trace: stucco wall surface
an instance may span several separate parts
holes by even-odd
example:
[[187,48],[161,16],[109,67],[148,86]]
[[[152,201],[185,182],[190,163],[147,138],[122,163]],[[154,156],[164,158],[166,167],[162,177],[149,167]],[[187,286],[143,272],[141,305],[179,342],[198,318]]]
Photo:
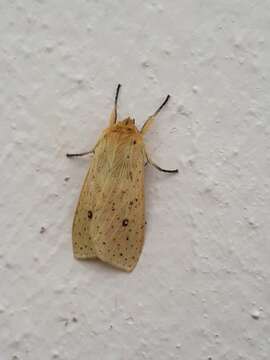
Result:
[[[6,360],[168,360],[270,360],[270,181],[270,1],[232,0],[107,1],[81,0],[0,0],[0,102],[1,106],[0,133],[0,205],[1,227],[0,256],[0,360]],[[119,116],[133,115],[140,126],[168,93],[172,96],[169,105],[162,112],[146,138],[146,144],[154,160],[161,166],[181,169],[178,175],[167,175],[146,167],[146,213],[147,223],[145,247],[137,267],[131,274],[123,273],[97,262],[79,262],[72,259],[71,228],[75,205],[89,162],[88,158],[70,160],[65,157],[65,152],[86,150],[92,147],[101,131],[107,124],[117,82],[123,84],[119,105]]]

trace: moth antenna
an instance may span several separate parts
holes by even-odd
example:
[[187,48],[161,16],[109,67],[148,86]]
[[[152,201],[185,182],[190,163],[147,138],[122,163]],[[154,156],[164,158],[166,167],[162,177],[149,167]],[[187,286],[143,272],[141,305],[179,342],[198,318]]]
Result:
[[156,111],[154,113],[152,116],[155,117],[161,110],[166,104],[169,100],[170,99],[170,95],[168,94],[166,98]]
[[115,123],[117,120],[117,111],[118,99],[121,86],[121,84],[118,84],[116,91],[114,104],[115,116]]
[[110,116],[110,120],[109,122],[110,126],[112,126],[116,123],[117,119],[117,111],[118,99],[121,86],[121,84],[118,84],[115,95],[114,103],[114,107],[112,111]]
[[167,95],[166,99],[163,102],[155,112],[151,115],[148,118],[145,122],[140,131],[143,136],[148,130],[151,126],[154,121],[156,116],[166,104],[170,98],[170,95]]

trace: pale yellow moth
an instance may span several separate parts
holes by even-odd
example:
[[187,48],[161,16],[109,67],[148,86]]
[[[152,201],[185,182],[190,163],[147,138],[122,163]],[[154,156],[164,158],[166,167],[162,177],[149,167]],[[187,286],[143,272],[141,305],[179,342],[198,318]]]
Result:
[[179,170],[165,170],[155,164],[150,158],[146,151],[143,139],[144,134],[148,131],[156,116],[169,99],[169,95],[153,115],[149,116],[140,131],[135,125],[135,120],[129,117],[121,121],[117,121],[117,103],[120,87],[120,83],[116,91],[114,107],[110,117],[109,126],[103,132],[93,150],[77,154],[67,154],[67,157],[83,156],[92,153],[93,157],[82,188],[74,218],[72,231],[73,249],[74,257],[78,259],[86,259],[97,258],[113,266],[129,272],[133,270],[137,263],[143,247],[145,222],[144,211],[144,166],[149,163],[162,172],[175,173]]

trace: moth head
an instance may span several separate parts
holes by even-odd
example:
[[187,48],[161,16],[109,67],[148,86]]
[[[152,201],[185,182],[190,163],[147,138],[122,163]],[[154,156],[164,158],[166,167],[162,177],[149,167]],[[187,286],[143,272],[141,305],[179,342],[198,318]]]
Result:
[[135,119],[133,119],[129,117],[126,118],[120,121],[118,121],[112,126],[106,129],[105,131],[110,133],[111,132],[115,133],[116,132],[120,134],[128,135],[129,136],[138,135],[140,132],[137,128],[135,124]]
[[135,125],[135,119],[133,119],[129,117],[123,120],[118,122],[117,124],[122,128],[124,128],[129,131],[136,131],[136,132],[138,131]]
[[128,127],[129,126],[134,127],[135,123],[135,119],[133,119],[129,117],[119,122]]

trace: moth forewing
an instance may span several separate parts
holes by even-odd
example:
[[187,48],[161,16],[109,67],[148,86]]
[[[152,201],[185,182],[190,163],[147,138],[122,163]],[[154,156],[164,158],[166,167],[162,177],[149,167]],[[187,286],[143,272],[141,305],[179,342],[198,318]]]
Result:
[[142,250],[144,237],[144,149],[141,135],[136,128],[122,122],[120,125],[114,125],[107,129],[95,150],[91,165],[83,186],[75,216],[73,230],[73,243],[74,255],[78,258],[97,257],[101,260],[126,271],[131,271],[135,266]]
[[95,258],[96,256],[95,250],[91,233],[91,223],[90,221],[93,217],[93,213],[89,208],[91,207],[88,205],[93,203],[93,192],[89,192],[89,184],[93,175],[93,168],[91,167],[88,172],[85,178],[77,206],[73,222],[72,233],[73,253],[75,258],[82,259],[86,259]]

